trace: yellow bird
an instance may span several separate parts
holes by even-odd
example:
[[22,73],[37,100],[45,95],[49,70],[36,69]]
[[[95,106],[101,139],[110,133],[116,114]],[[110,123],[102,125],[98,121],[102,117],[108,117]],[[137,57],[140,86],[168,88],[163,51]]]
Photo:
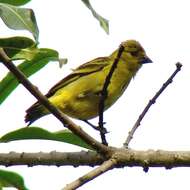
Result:
[[[65,114],[73,118],[86,121],[95,117],[99,115],[99,108],[100,94],[104,84],[106,78],[118,53],[118,48],[110,55],[106,57],[100,57],[92,60],[86,63],[81,65],[77,68],[70,74],[63,79],[50,89],[46,96],[50,102],[58,108]],[[128,40],[121,43],[124,48],[119,61],[116,68],[111,78],[110,84],[107,89],[108,94],[104,104],[104,110],[108,109],[109,107],[113,105],[116,101],[123,93],[131,80],[144,63],[152,63],[151,59],[147,56],[145,51],[138,41],[132,40]],[[28,125],[45,115],[50,114],[48,110],[38,102],[36,102],[26,111],[25,122],[29,122]]]

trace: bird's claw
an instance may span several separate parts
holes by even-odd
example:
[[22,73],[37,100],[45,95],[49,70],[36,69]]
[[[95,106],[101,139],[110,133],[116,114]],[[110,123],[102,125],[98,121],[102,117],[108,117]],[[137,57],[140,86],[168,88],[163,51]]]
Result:
[[[109,133],[105,127],[101,128],[100,127],[95,125],[91,123],[87,120],[82,120],[89,125],[94,129],[99,131],[104,134],[105,134]],[[103,124],[106,124],[106,122],[103,122]]]

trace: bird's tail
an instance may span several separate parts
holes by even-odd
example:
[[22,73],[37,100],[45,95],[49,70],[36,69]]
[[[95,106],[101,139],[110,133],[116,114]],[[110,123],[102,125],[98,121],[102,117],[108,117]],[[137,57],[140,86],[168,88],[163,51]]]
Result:
[[36,120],[42,117],[43,117],[43,116],[48,114],[48,111],[43,107],[45,106],[43,106],[37,102],[36,103],[32,105],[29,109],[26,110],[25,120],[26,124],[28,121],[28,126],[30,125]]

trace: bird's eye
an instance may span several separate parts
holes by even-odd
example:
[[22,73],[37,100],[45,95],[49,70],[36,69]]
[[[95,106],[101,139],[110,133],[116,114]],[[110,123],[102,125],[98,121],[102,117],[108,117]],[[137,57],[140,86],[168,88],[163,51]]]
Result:
[[137,56],[138,55],[138,51],[132,51],[129,53],[133,56]]

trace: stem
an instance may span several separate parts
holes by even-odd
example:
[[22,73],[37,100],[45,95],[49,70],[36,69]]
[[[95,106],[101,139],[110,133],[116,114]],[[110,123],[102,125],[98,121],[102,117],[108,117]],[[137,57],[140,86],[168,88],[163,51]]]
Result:
[[116,68],[121,56],[124,49],[125,48],[121,45],[120,45],[117,56],[114,60],[114,61],[110,70],[105,80],[103,88],[101,92],[100,100],[99,105],[99,122],[100,134],[102,141],[102,142],[104,145],[108,145],[107,141],[106,140],[105,134],[107,130],[104,127],[103,114],[105,105],[104,104],[107,97],[108,93],[107,89],[111,81],[111,78]]
[[177,64],[176,62],[176,69],[173,73],[162,86],[159,90],[154,96],[151,100],[150,99],[147,105],[144,109],[140,115],[129,133],[127,138],[124,144],[124,147],[127,148],[128,148],[128,146],[133,137],[135,132],[140,125],[141,122],[144,117],[150,108],[156,101],[157,99],[161,94],[167,87],[167,86],[173,82],[173,79],[180,70],[181,70],[182,64],[178,62]]

